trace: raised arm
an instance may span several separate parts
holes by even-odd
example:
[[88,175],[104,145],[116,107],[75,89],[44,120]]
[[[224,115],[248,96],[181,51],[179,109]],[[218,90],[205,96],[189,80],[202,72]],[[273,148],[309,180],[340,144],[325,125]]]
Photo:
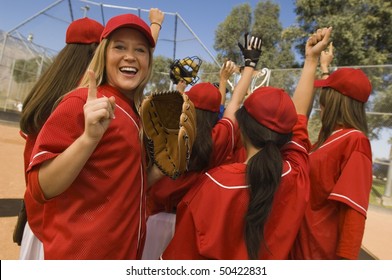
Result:
[[39,170],[39,183],[44,194],[47,199],[52,198],[64,192],[72,183],[78,175],[88,160],[98,144],[114,116],[115,101],[114,97],[106,98],[107,97],[97,98],[97,92],[94,72],[89,69],[89,86],[87,102],[84,107],[85,125],[85,132],[78,138],[65,150],[59,155],[53,159],[43,163]]
[[319,58],[321,53],[327,46],[329,42],[330,36],[332,31],[332,27],[327,28],[319,29],[314,33],[310,36],[306,43],[305,50],[305,60],[301,75],[293,96],[293,101],[296,108],[298,114],[308,115],[310,110],[309,109],[313,100],[313,93],[315,76]]
[[333,44],[331,41],[327,49],[321,52],[320,59],[320,63],[321,77],[322,79],[326,79],[328,78],[330,73],[329,71],[329,67],[331,63],[333,60],[334,55],[333,54]]
[[220,70],[219,90],[221,94],[221,104],[224,105],[225,105],[226,99],[226,92],[227,82],[231,76],[236,70],[237,67],[233,61],[227,60],[222,66]]
[[235,112],[239,109],[244,99],[248,89],[251,83],[252,79],[253,72],[257,65],[259,58],[261,54],[261,48],[262,44],[260,38],[253,36],[250,39],[248,34],[245,34],[245,47],[240,43],[238,43],[244,58],[245,62],[245,66],[243,72],[239,81],[235,88],[234,88],[232,96],[225,110],[223,117],[229,118],[234,122],[236,122],[235,116]]
[[164,18],[164,13],[160,10],[157,8],[151,8],[149,12],[150,29],[151,31],[152,36],[154,39],[155,43],[157,43],[160,31],[162,27],[162,25]]

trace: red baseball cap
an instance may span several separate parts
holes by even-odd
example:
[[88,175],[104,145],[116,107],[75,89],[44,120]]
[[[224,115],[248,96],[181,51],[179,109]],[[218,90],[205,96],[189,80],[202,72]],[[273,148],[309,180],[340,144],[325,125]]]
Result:
[[334,89],[342,94],[364,103],[367,102],[368,99],[372,90],[371,84],[368,78],[364,72],[360,69],[348,68],[340,68],[332,73],[327,79],[321,80],[317,80],[313,83],[316,88],[323,87],[329,87]]
[[76,43],[80,44],[84,44],[99,43],[101,34],[105,27],[100,23],[92,19],[85,17],[72,22],[67,29],[66,34],[66,43],[69,44]]
[[195,85],[191,87],[190,91],[185,92],[196,108],[213,112],[220,112],[221,96],[220,91],[212,84],[207,82],[203,82]]
[[147,39],[150,44],[151,47],[155,47],[155,42],[152,36],[150,28],[141,18],[133,14],[123,14],[111,18],[107,23],[103,31],[101,36],[101,40],[108,37],[111,33],[119,28],[126,27],[134,28],[135,29],[141,32]]
[[243,105],[248,113],[260,124],[276,132],[284,134],[290,133],[297,121],[297,113],[291,98],[283,89],[271,87],[259,87],[246,99]]

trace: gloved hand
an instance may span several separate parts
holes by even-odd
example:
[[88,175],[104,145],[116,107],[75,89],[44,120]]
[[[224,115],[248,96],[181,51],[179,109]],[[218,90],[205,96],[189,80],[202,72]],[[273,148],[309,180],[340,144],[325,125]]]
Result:
[[244,35],[245,47],[239,42],[238,43],[239,48],[240,48],[244,58],[245,62],[245,66],[249,66],[253,68],[255,68],[259,60],[259,58],[261,54],[261,47],[262,45],[261,38],[253,36],[252,35],[249,41],[249,34],[247,33]]

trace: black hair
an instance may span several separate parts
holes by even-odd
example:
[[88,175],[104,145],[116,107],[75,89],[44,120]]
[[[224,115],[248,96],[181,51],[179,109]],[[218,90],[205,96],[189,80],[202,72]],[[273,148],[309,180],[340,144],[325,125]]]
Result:
[[188,171],[195,171],[199,172],[206,171],[210,165],[212,153],[213,146],[212,135],[212,130],[219,118],[219,112],[213,112],[196,108],[197,134],[193,145],[189,163]]
[[249,186],[249,203],[247,211],[245,215],[245,241],[248,253],[250,259],[258,259],[262,243],[264,249],[269,250],[264,239],[264,226],[271,210],[275,193],[280,184],[283,165],[280,148],[284,145],[291,139],[292,133],[286,134],[280,134],[258,123],[253,117],[249,115],[243,106],[236,112],[236,116],[244,141],[261,150],[249,159],[246,170],[246,179]]

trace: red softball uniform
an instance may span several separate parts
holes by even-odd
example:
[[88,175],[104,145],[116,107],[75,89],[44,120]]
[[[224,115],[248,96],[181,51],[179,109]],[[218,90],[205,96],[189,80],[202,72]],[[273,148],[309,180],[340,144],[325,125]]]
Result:
[[33,198],[44,206],[42,229],[42,241],[44,245],[44,254],[46,259],[140,259],[144,243],[146,215],[145,210],[145,199],[146,181],[143,145],[140,138],[140,121],[132,106],[132,102],[114,88],[106,85],[98,87],[98,97],[104,96],[108,97],[115,96],[116,100],[115,116],[101,140],[78,176],[65,192],[49,200],[45,199],[38,181],[38,168],[42,163],[59,155],[79,137],[84,132],[84,117],[83,108],[87,98],[87,88],[80,88],[66,95],[62,101],[48,119],[38,136],[28,171],[28,190]]
[[305,217],[294,251],[293,257],[297,259],[337,259],[344,258],[353,259],[358,258],[364,230],[364,226],[372,183],[372,156],[370,143],[368,139],[362,132],[352,129],[341,129],[334,132],[321,147],[310,154],[311,174],[310,172],[311,187],[310,203],[305,213]]
[[[244,219],[249,203],[249,191],[246,182],[246,163],[235,163],[215,168],[205,173],[203,180],[200,185],[189,191],[178,206],[176,228],[174,236],[162,256],[163,259],[249,259],[244,238]],[[310,147],[307,131],[307,118],[299,114],[297,123],[294,128],[292,141],[286,144],[282,150],[283,162],[282,180],[275,194],[272,208],[264,229],[266,243],[270,252],[266,251],[261,244],[260,259],[287,259],[303,218],[309,195],[309,175],[308,152]]]
[[[150,215],[163,212],[175,213],[178,204],[182,198],[188,191],[192,187],[196,184],[202,174],[198,172],[188,172],[174,180],[166,176],[162,178],[149,188],[148,193],[148,212]],[[238,125],[233,123],[229,118],[223,118],[217,122],[212,131],[212,136],[213,146],[210,166],[213,167],[220,165],[232,152],[235,146],[237,133],[238,129]]]
[[[24,195],[24,201],[26,209],[27,217],[30,228],[36,237],[40,240],[42,239],[42,231],[43,211],[44,207],[43,204],[39,203],[32,197],[31,192],[30,193],[27,188]],[[37,138],[37,134],[33,134],[27,135],[20,131],[20,134],[26,141],[24,152],[24,162],[25,180],[27,186],[27,176],[26,172],[29,166],[30,161],[33,149]]]

